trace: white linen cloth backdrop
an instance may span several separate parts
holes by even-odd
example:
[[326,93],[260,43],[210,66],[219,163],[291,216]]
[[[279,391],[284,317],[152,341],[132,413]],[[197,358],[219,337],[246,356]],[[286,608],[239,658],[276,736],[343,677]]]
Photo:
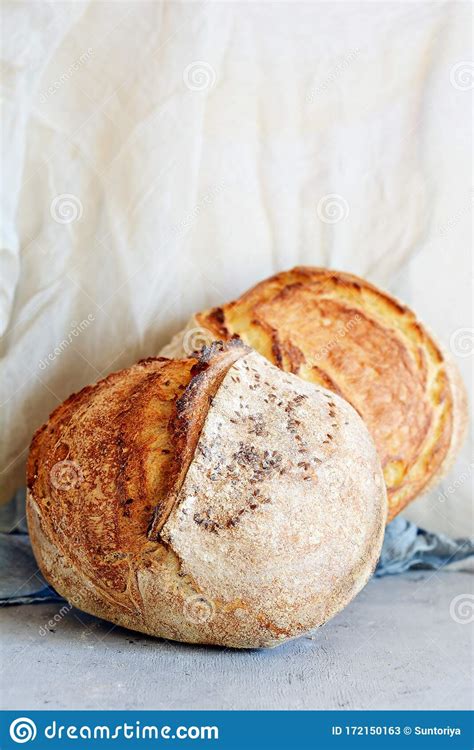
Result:
[[[83,386],[158,350],[195,310],[232,298],[264,277],[297,264],[318,264],[359,273],[406,299],[454,352],[467,382],[472,361],[470,226],[473,195],[470,176],[472,63],[469,3],[246,2],[36,2],[9,2],[3,5],[3,123],[1,343],[2,395],[1,489],[4,502],[24,480],[24,465],[31,435],[60,401]],[[472,460],[468,447],[443,485],[413,505],[407,515],[428,527],[454,535],[470,533]]]

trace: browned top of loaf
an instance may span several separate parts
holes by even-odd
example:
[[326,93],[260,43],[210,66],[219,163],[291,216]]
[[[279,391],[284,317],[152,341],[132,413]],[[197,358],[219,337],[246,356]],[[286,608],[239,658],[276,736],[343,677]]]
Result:
[[[330,389],[350,402],[364,419],[374,439],[383,466],[389,501],[389,519],[394,516],[429,484],[447,457],[453,442],[453,419],[456,384],[452,380],[447,362],[436,343],[411,310],[364,280],[350,274],[317,268],[300,267],[280,273],[260,283],[237,300],[197,315],[199,324],[211,330],[216,337],[225,339],[236,335],[281,368]],[[458,384],[458,399],[463,396],[462,386]]]
[[135,570],[147,565],[147,557],[157,550],[160,530],[172,509],[196,446],[212,397],[232,363],[249,350],[239,340],[224,346],[216,344],[204,351],[200,359],[171,360],[164,358],[148,358],[125,370],[117,372],[71,396],[52,413],[48,422],[37,431],[33,438],[27,466],[27,485],[40,513],[48,537],[53,538],[66,557],[91,580],[100,581],[118,603],[122,594],[124,603],[133,597]]
[[125,602],[133,593],[127,590],[133,583],[132,568],[146,563],[146,555],[156,549],[156,544],[147,542],[147,534],[157,500],[167,495],[166,481],[175,458],[173,424],[177,395],[184,391],[191,379],[196,359],[174,360],[150,358],[130,368],[116,373],[72,396],[52,413],[49,420],[34,436],[28,461],[27,476],[28,486],[40,510],[47,534],[84,574],[94,580],[100,579],[104,587],[114,591],[114,598],[122,594]]

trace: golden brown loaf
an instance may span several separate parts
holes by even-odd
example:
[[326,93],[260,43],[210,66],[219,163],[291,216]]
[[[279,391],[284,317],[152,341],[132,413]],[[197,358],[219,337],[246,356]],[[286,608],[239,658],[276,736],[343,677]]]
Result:
[[[349,401],[364,419],[375,442],[383,467],[389,502],[389,520],[402,510],[409,502],[436,482],[449,468],[462,442],[466,424],[466,396],[458,371],[412,311],[392,297],[360,278],[349,274],[320,268],[300,267],[274,276],[260,283],[235,301],[196,315],[189,324],[184,349],[193,350],[186,342],[201,342],[207,330],[209,339],[228,339],[236,335],[282,369],[325,387]],[[181,333],[165,351],[179,357],[183,355],[183,337]]]
[[352,599],[369,578],[380,552],[387,510],[386,495],[379,459],[364,423],[348,403],[329,392],[283,372],[237,340],[225,346],[217,344],[204,350],[200,359],[147,359],[69,397],[34,436],[28,463],[28,521],[33,548],[42,572],[54,587],[77,607],[123,626],[170,639],[242,647],[272,646],[322,624]]

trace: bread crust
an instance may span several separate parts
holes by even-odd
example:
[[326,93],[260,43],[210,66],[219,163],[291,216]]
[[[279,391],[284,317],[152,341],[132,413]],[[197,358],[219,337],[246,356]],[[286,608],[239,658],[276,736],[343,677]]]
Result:
[[75,606],[120,625],[163,638],[244,648],[274,646],[320,625],[347,604],[371,576],[380,552],[386,516],[386,495],[377,454],[363,422],[348,404],[327,391],[278,370],[239,342],[207,348],[200,359],[149,359],[109,377],[71,397],[52,414],[47,424],[34,435],[29,458],[27,514],[33,548],[44,577]]
[[170,423],[171,439],[173,446],[173,460],[168,470],[167,487],[165,493],[156,506],[148,535],[150,540],[158,540],[162,529],[178,499],[179,493],[193,458],[203,425],[213,398],[232,364],[250,351],[240,340],[234,340],[226,347],[219,341],[202,351],[199,361],[191,369],[192,379],[182,396],[176,402],[176,411]]
[[[201,327],[213,338],[227,338],[237,335],[280,368],[325,387],[349,401],[364,419],[375,442],[383,465],[389,500],[389,520],[396,516],[408,503],[437,483],[449,470],[465,437],[467,422],[467,397],[458,369],[449,354],[443,351],[432,335],[409,308],[392,296],[353,274],[320,268],[298,267],[264,280],[234,301],[195,315],[186,328]],[[164,348],[175,356],[183,356],[182,334],[176,336],[171,346]]]

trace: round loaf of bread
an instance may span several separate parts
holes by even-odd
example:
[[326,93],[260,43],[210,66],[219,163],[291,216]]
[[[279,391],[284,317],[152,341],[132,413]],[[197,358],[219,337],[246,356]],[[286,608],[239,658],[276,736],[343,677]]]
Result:
[[307,381],[321,385],[350,402],[364,420],[374,440],[382,463],[388,495],[390,521],[412,500],[435,484],[450,468],[462,444],[467,424],[467,405],[465,389],[456,366],[410,309],[391,296],[364,280],[353,275],[321,268],[300,267],[274,276],[262,282],[234,301],[198,314],[163,352],[170,356],[181,356],[208,341],[231,338],[236,335],[283,370],[294,373]]
[[350,405],[330,392],[283,372],[238,341],[204,348],[200,359],[147,359],[69,397],[34,436],[29,457],[27,515],[33,549],[44,577],[75,606],[122,626],[169,639],[244,648],[273,646],[317,627],[345,606],[366,583],[376,564],[381,549],[387,509],[383,476],[375,447],[363,422]]

